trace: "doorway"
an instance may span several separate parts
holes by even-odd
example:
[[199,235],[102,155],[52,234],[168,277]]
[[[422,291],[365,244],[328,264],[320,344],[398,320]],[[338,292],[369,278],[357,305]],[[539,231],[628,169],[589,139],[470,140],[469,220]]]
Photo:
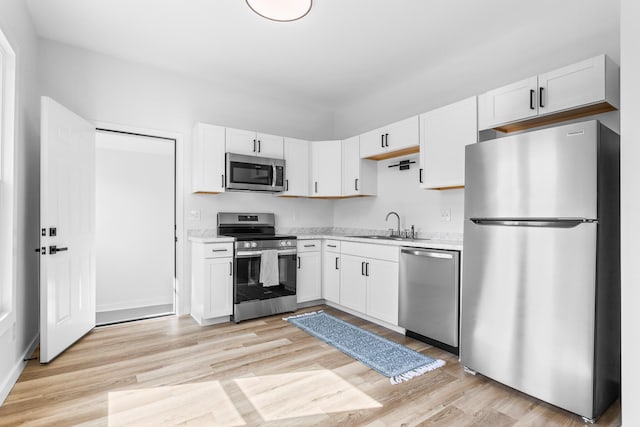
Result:
[[96,137],[96,325],[103,325],[171,314],[175,314],[176,240],[176,141],[171,139],[97,128]]

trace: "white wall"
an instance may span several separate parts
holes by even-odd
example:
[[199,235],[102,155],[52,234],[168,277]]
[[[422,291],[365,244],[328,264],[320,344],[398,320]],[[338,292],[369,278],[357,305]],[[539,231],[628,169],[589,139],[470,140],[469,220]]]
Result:
[[174,157],[175,143],[171,140],[108,132],[98,132],[96,139],[96,308],[98,312],[169,304],[173,304],[174,266],[175,247],[174,240]]
[[16,210],[13,239],[15,275],[15,327],[10,328],[0,335],[0,402],[2,402],[24,366],[22,359],[38,334],[39,307],[38,290],[38,255],[33,251],[39,244],[39,108],[37,66],[38,42],[23,0],[0,0],[0,26],[14,49],[17,57],[16,88],[15,168],[14,175],[16,187]]
[[637,124],[640,113],[640,54],[638,50],[638,42],[640,38],[640,3],[636,0],[621,0],[621,59],[622,63],[621,82],[622,103],[621,112],[621,243],[622,265],[622,419],[625,426],[640,426],[640,370],[640,346],[638,342],[638,326],[640,322],[640,311],[637,306],[640,299],[640,265],[637,258],[640,253],[640,179],[640,129]]
[[[418,154],[378,162],[378,190],[377,197],[354,198],[336,201],[334,207],[334,223],[335,227],[381,229],[395,228],[397,223],[396,217],[390,217],[388,223],[385,219],[386,214],[391,211],[397,212],[401,216],[401,229],[410,228],[413,224],[417,231],[424,233],[442,232],[449,233],[462,233],[463,223],[463,210],[464,194],[463,190],[449,190],[445,191],[425,190],[420,189],[418,181],[419,161]],[[415,161],[411,166],[410,170],[401,171],[397,168],[388,168],[390,164],[395,164],[404,159],[409,159]],[[451,222],[440,222],[440,213],[441,209],[451,209]]]
[[[332,202],[324,200],[282,199],[260,194],[237,193],[218,195],[190,195],[190,143],[192,126],[199,121],[219,125],[307,139],[331,139],[333,130],[333,113],[289,99],[275,99],[257,96],[258,91],[251,91],[249,84],[244,88],[222,86],[214,81],[200,80],[157,68],[122,60],[55,42],[40,39],[40,76],[43,95],[51,97],[89,120],[162,131],[181,135],[183,144],[178,149],[178,172],[182,171],[185,215],[183,243],[188,229],[215,228],[216,212],[242,210],[275,212],[279,225],[286,224],[290,227],[310,225],[331,225],[333,216]],[[189,301],[190,264],[190,248],[188,244],[184,246],[182,269],[178,266],[178,274],[184,277],[178,287],[187,291],[184,295],[185,301]],[[191,210],[201,210],[201,221],[193,221],[186,219]],[[188,305],[176,308],[182,312],[188,312]]]

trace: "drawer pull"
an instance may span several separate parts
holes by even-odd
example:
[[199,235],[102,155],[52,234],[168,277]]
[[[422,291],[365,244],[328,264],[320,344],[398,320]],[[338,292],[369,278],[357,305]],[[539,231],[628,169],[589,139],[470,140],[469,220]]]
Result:
[[314,244],[310,244],[312,245],[304,245],[304,247],[313,247],[317,246]]
[[329,244],[327,245],[328,247],[337,248],[337,245],[333,245]]
[[226,252],[229,250],[227,249],[213,249],[210,251],[215,252]]

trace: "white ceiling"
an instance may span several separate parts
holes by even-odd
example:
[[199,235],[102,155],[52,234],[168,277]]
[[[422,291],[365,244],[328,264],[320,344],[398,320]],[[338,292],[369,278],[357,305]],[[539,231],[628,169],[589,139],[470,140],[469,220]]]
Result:
[[254,14],[242,0],[27,0],[37,32],[42,37],[122,58],[235,85],[266,88],[274,93],[331,108],[338,108],[375,91],[469,51],[509,38],[514,40],[514,51],[495,52],[496,62],[506,55],[525,55],[529,48],[543,44],[556,44],[569,37],[574,40],[582,34],[586,40],[619,31],[619,0],[315,0],[310,14],[302,20],[290,23],[271,22]]

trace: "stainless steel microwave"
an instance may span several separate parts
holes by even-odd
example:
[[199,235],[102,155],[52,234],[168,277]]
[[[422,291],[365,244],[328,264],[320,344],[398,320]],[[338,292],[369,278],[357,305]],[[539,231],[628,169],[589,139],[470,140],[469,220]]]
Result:
[[232,153],[226,153],[226,189],[232,191],[250,191],[279,192],[284,191],[285,160],[281,159],[268,158]]

